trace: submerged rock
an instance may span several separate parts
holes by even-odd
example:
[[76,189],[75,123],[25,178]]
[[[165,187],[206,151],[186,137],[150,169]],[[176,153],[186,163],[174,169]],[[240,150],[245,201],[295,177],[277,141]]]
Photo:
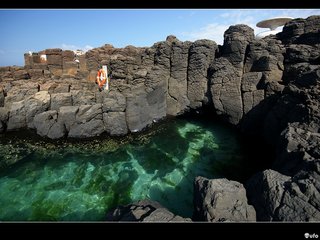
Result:
[[141,222],[191,222],[191,218],[184,218],[180,216],[174,214],[159,204],[158,202],[149,200],[141,200],[141,201],[124,206],[120,206],[109,212],[106,217],[106,221],[113,221],[128,222],[132,221]]

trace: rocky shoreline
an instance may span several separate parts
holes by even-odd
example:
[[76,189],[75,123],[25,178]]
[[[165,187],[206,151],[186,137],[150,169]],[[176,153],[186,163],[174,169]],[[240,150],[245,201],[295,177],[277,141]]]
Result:
[[[94,49],[79,57],[79,63],[74,62],[74,52],[57,49],[48,49],[31,56],[25,53],[25,67],[0,67],[0,133],[25,128],[35,129],[38,135],[53,139],[66,138],[86,138],[98,136],[105,132],[114,136],[126,135],[130,132],[139,132],[154,122],[169,116],[176,116],[192,110],[208,107],[225,121],[236,126],[246,135],[260,135],[276,148],[276,157],[272,168],[256,174],[245,185],[224,179],[210,180],[198,177],[195,181],[194,201],[195,207],[194,220],[211,221],[320,221],[320,215],[320,129],[319,95],[320,67],[320,16],[312,16],[306,19],[295,19],[285,25],[281,33],[261,39],[255,39],[253,29],[245,25],[232,26],[224,33],[224,46],[218,46],[215,42],[208,40],[200,40],[193,42],[182,42],[173,36],[167,37],[166,41],[155,43],[151,48],[137,48],[130,46],[119,50],[109,45]],[[143,202],[130,207],[121,208],[121,216],[127,215],[122,211],[138,211],[138,215],[134,212],[135,220],[140,221],[145,214],[147,221],[179,221],[183,219],[167,213],[166,217],[154,213],[160,206]],[[112,75],[110,92],[99,92],[95,80],[96,73],[101,64],[110,66]],[[41,62],[40,54],[46,54],[47,62]],[[152,212],[144,209],[150,204]],[[221,197],[231,200],[221,202]],[[116,217],[117,222],[123,217]]]

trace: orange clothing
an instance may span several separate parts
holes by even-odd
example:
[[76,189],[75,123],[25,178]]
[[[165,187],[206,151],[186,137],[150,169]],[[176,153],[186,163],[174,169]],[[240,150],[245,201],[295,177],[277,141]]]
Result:
[[106,84],[107,80],[107,75],[105,70],[104,69],[100,69],[97,74],[97,82],[99,86],[99,88],[101,88]]

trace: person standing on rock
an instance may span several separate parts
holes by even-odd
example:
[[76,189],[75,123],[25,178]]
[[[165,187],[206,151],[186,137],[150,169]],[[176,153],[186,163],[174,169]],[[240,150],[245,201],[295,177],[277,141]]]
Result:
[[97,74],[96,81],[98,83],[99,89],[100,91],[105,90],[109,90],[109,81],[108,70],[106,65],[103,65],[101,69],[99,69]]

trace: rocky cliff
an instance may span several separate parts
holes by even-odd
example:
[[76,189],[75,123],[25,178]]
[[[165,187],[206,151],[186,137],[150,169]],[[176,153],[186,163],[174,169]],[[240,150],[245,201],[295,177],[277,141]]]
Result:
[[[150,48],[137,48],[130,46],[123,49],[116,49],[109,45],[89,51],[85,56],[75,56],[72,51],[63,51],[59,49],[49,49],[44,51],[47,57],[47,62],[40,61],[41,54],[25,55],[26,64],[24,68],[10,67],[1,68],[1,96],[0,100],[1,122],[1,131],[10,131],[25,128],[35,129],[39,135],[54,139],[66,136],[80,138],[97,136],[106,131],[111,135],[124,135],[129,132],[137,132],[156,121],[167,116],[180,114],[190,109],[198,108],[210,101],[208,86],[208,70],[216,54],[217,46],[213,41],[205,40],[200,40],[193,43],[180,41],[170,35],[166,41],[157,43]],[[110,92],[99,92],[95,81],[97,70],[103,65],[108,65],[112,75]],[[79,63],[73,60],[78,57]]]
[[[306,19],[296,19],[286,24],[281,33],[261,39],[255,39],[253,29],[245,25],[232,26],[225,32],[223,47],[210,40],[200,40],[193,42],[182,42],[173,36],[167,37],[166,41],[155,43],[151,48],[137,48],[130,46],[119,50],[109,45],[94,49],[81,56],[75,56],[73,52],[59,49],[50,49],[31,55],[25,54],[25,67],[0,67],[0,132],[17,130],[23,128],[35,129],[39,135],[55,139],[63,137],[82,138],[97,136],[105,132],[111,135],[124,135],[130,132],[136,132],[169,115],[176,116],[190,110],[207,106],[224,120],[236,126],[246,134],[261,135],[271,144],[275,145],[277,153],[273,168],[257,174],[245,184],[249,202],[255,208],[257,220],[307,221],[320,220],[320,204],[319,200],[320,180],[319,146],[320,142],[319,82],[320,78],[320,16],[312,16]],[[111,70],[111,90],[107,92],[99,92],[95,80],[97,69],[103,65],[108,65]],[[46,54],[46,62],[40,58],[41,54]],[[207,215],[201,209],[201,217]]]

